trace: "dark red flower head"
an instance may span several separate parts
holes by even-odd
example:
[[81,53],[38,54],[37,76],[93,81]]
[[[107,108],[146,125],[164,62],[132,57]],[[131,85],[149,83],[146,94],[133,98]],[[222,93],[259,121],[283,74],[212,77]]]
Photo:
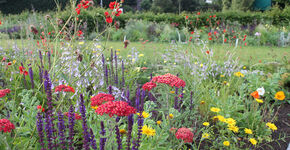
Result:
[[152,82],[148,82],[146,83],[142,86],[143,90],[145,90],[149,91],[155,87],[156,87],[156,83]]
[[190,129],[186,128],[179,128],[175,134],[175,135],[177,139],[181,139],[186,143],[191,143],[193,142],[193,138],[194,134],[192,133]]
[[114,96],[110,94],[100,93],[99,94],[91,98],[91,106],[97,106],[101,105],[105,102],[111,101],[115,100]]
[[102,116],[104,113],[109,115],[111,118],[114,115],[116,115],[120,117],[123,116],[128,116],[136,113],[136,109],[128,104],[127,102],[121,101],[110,101],[106,103],[99,106],[96,110],[95,112]]
[[154,82],[160,83],[164,83],[171,86],[172,87],[174,86],[178,88],[183,87],[185,87],[186,84],[185,81],[184,81],[178,77],[169,73],[167,73],[167,74],[159,76],[154,77],[152,80]]
[[75,93],[75,91],[72,87],[64,85],[60,85],[55,88],[55,92],[62,92],[60,91],[66,92],[70,92]]
[[14,123],[13,125],[9,120],[5,119],[0,119],[0,131],[3,131],[4,133],[9,132],[11,132],[11,130],[15,129]]
[[0,98],[5,96],[12,91],[9,89],[3,89],[1,90],[0,91]]

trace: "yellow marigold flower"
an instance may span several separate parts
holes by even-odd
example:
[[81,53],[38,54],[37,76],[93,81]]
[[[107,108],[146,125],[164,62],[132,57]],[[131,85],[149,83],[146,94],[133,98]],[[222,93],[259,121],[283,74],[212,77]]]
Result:
[[222,117],[224,116],[219,115],[217,116],[216,116],[218,120],[222,122],[226,122],[226,118]]
[[[142,112],[142,116],[143,118],[147,118],[151,115],[150,114],[144,111]],[[138,116],[140,116],[140,113],[137,113]]]
[[269,122],[265,124],[267,125],[266,126],[270,127],[268,128],[274,131],[278,129],[277,128],[275,124]]
[[239,129],[237,126],[233,125],[228,125],[228,129],[236,133],[238,133]]
[[203,64],[200,64],[200,67],[203,67]]
[[151,128],[150,126],[144,125],[142,128],[142,134],[144,134],[148,136],[155,136],[156,132],[155,129]]
[[258,144],[257,143],[257,142],[254,138],[250,138],[249,141],[254,145]]
[[205,104],[205,101],[201,101],[200,103],[201,105]]
[[120,134],[126,134],[126,130],[124,129],[120,129],[119,133],[120,131]]
[[245,75],[240,72],[236,72],[234,75],[238,77],[245,77],[243,76]]
[[98,107],[99,106],[91,106],[91,108],[96,110]]
[[221,78],[225,77],[225,75],[220,75]]
[[174,91],[170,91],[171,94],[174,94],[176,92]]
[[202,136],[202,138],[206,139],[209,138],[209,134],[207,133],[203,133]]
[[246,69],[246,66],[244,66],[243,69]]
[[139,54],[138,57],[143,57],[145,55],[143,54]]
[[285,95],[283,91],[280,91],[275,94],[275,98],[279,100],[284,100],[285,99]]
[[172,119],[173,119],[174,115],[173,114],[169,114],[169,118]]
[[229,146],[230,144],[230,142],[228,141],[224,141],[223,144],[225,146]]
[[244,131],[246,134],[253,134],[252,130],[247,128],[245,128]]
[[236,121],[232,118],[227,118],[226,121],[227,124],[228,122],[228,125],[235,125],[236,123]]
[[211,107],[210,111],[211,110],[213,112],[214,112],[218,113],[220,110],[220,109],[215,107]]
[[259,103],[263,103],[263,100],[261,99],[254,99]]
[[209,122],[204,122],[203,125],[205,126],[209,126],[210,125]]
[[163,122],[159,120],[155,123],[157,123],[159,125]]

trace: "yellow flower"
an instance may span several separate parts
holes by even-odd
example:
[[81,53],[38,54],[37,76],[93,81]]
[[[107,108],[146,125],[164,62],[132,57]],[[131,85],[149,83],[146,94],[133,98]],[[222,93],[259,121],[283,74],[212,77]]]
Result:
[[79,45],[83,45],[84,44],[83,40],[82,42],[79,42]]
[[236,133],[238,133],[239,129],[237,126],[233,125],[228,125],[228,129]]
[[229,146],[230,144],[230,142],[228,141],[224,141],[223,144],[225,146]]
[[246,66],[244,66],[243,69],[246,69]]
[[236,125],[236,121],[232,118],[227,118],[225,122],[229,124],[227,125]]
[[171,94],[174,94],[176,92],[174,91],[170,91]]
[[225,75],[220,75],[221,78],[225,77]]
[[95,47],[100,48],[101,48],[101,45],[98,45]]
[[146,64],[146,62],[143,63]]
[[122,57],[123,56],[119,56],[120,60]]
[[186,93],[186,91],[184,90],[181,92]]
[[165,64],[167,61],[164,61]]
[[203,133],[202,136],[202,138],[207,139],[209,136],[209,134],[207,133]]
[[195,64],[198,64],[196,61]]
[[275,98],[279,100],[284,100],[285,99],[285,95],[283,91],[280,91],[275,94]]
[[172,63],[175,65],[176,65],[176,63]]
[[173,119],[174,115],[173,114],[169,114],[169,118],[172,119]]
[[200,103],[201,105],[205,104],[205,101],[201,101]]
[[120,134],[126,134],[126,130],[124,129],[120,129],[119,133],[120,131]]
[[209,126],[210,125],[209,122],[204,122],[203,125],[205,126]]
[[144,125],[142,128],[142,134],[144,134],[148,136],[154,136],[156,133],[155,129],[151,128],[150,126]]
[[250,138],[249,141],[254,145],[258,144],[257,143],[257,142],[254,138]]
[[109,61],[109,58],[107,58],[107,61]]
[[145,55],[143,54],[139,54],[138,57],[143,57]]
[[220,110],[220,109],[215,107],[211,107],[210,111],[211,110],[213,112],[214,112],[218,113]]
[[244,131],[246,134],[253,134],[252,130],[247,128],[245,128]]
[[120,51],[120,49],[116,49],[116,51]]
[[203,67],[203,64],[200,64],[200,67]]
[[270,127],[268,128],[274,131],[278,129],[277,128],[275,124],[269,122],[265,124],[267,125],[266,126]]
[[16,62],[16,60],[13,60],[13,64],[17,63]]
[[240,72],[236,72],[234,75],[238,77],[245,77],[243,76],[245,75]]
[[133,57],[130,55],[126,56],[129,57]]
[[259,103],[263,103],[263,100],[261,99],[254,99]]
[[135,69],[138,73],[139,71],[140,73],[141,67],[135,67]]
[[134,59],[133,57],[132,62],[135,62],[135,58]]
[[116,51],[116,55],[119,55],[121,53],[117,52]]
[[163,122],[159,120],[155,123],[157,123],[159,125]]
[[91,108],[96,110],[98,107],[99,106],[91,106]]
[[[147,118],[151,115],[150,114],[144,111],[142,112],[142,116],[143,118]],[[140,116],[140,113],[137,113],[138,116]]]

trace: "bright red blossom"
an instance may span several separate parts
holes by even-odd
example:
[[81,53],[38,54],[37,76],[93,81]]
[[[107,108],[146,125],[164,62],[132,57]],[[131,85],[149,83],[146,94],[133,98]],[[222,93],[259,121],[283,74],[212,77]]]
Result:
[[0,98],[5,96],[12,91],[9,89],[3,89],[1,90],[0,91]]
[[106,18],[106,22],[108,23],[112,23],[113,21],[112,16],[111,18],[110,16]]
[[154,82],[160,83],[164,83],[170,85],[172,87],[174,86],[178,88],[183,87],[185,87],[186,84],[185,81],[184,81],[178,77],[169,73],[167,73],[167,74],[159,76],[154,77],[152,80]]
[[70,92],[75,93],[75,91],[72,87],[64,85],[60,85],[55,88],[55,92],[62,92],[60,91],[66,92]]
[[186,143],[191,143],[193,142],[193,138],[194,134],[192,133],[190,129],[186,128],[179,128],[175,134],[175,135],[177,139],[181,139]]
[[156,87],[156,83],[152,82],[148,82],[146,83],[142,86],[143,90],[145,90],[149,91],[155,87]]
[[91,98],[91,106],[97,106],[101,105],[105,102],[111,101],[115,100],[114,96],[110,94],[100,93],[99,94]]
[[38,104],[37,109],[42,111],[43,113],[45,111],[44,107],[43,109],[41,105],[39,105]]
[[114,2],[110,2],[109,7],[111,10],[116,9],[118,9],[120,5],[121,4],[115,1]]
[[[81,120],[81,116],[77,113],[75,113],[75,119],[77,120]],[[65,116],[69,117],[69,113],[67,112],[64,113]]]
[[111,118],[113,115],[122,116],[128,116],[136,113],[136,109],[128,104],[127,102],[121,101],[113,101],[115,102],[110,101],[106,103],[99,106],[96,110],[95,112],[102,116],[104,113],[109,115]]
[[5,119],[0,119],[0,132],[3,131],[4,133],[9,132],[11,132],[11,130],[15,129],[14,123],[13,125],[9,120]]

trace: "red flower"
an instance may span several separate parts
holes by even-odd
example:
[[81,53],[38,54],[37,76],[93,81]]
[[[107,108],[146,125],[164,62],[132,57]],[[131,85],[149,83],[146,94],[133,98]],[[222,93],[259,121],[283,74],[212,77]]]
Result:
[[210,32],[209,31],[208,36],[211,36],[213,34]]
[[[145,67],[140,68],[143,70],[147,70],[149,68]],[[145,42],[146,42],[146,41],[145,40]]]
[[105,17],[109,16],[109,14],[110,13],[106,12],[104,13]]
[[208,50],[205,52],[208,54],[211,52]]
[[186,16],[186,19],[188,19],[188,16]]
[[81,7],[81,4],[78,4],[76,9],[75,10],[79,16],[80,13]]
[[111,18],[110,16],[106,18],[106,22],[108,23],[112,23],[113,19],[112,21],[112,16]]
[[152,82],[148,82],[146,83],[142,86],[143,90],[145,90],[149,91],[153,88],[157,86],[156,83]]
[[110,101],[106,103],[99,106],[96,110],[95,112],[102,116],[104,113],[109,115],[111,118],[113,115],[122,116],[128,116],[136,113],[136,109],[128,104],[127,102],[121,101],[113,101],[115,102]]
[[233,36],[233,38],[236,38],[236,36]]
[[[75,115],[75,119],[77,120],[81,120],[81,116],[77,113],[73,114]],[[67,112],[65,112],[64,115],[68,117],[69,117],[69,113]]]
[[197,12],[197,15],[200,15],[200,12]]
[[116,9],[118,9],[120,5],[118,2],[114,1],[115,2],[110,2],[109,7],[111,10]]
[[11,62],[10,63],[9,61],[7,65],[9,66],[13,64]]
[[192,133],[190,129],[186,128],[179,128],[175,134],[175,135],[177,139],[181,139],[186,143],[191,143],[193,142],[193,138],[194,134]]
[[14,123],[13,125],[9,120],[5,119],[0,119],[0,131],[3,131],[4,133],[9,132],[11,132],[11,130],[15,129]]
[[194,34],[194,31],[191,31],[191,34]]
[[212,40],[212,37],[207,38],[210,40]]
[[211,18],[213,16],[210,15],[209,17]]
[[223,31],[225,34],[226,30],[226,29],[224,29]]
[[42,111],[43,113],[45,111],[44,107],[43,109],[41,105],[39,105],[38,104],[37,109]]
[[115,16],[120,16],[120,15],[122,12],[122,10],[118,9],[117,10],[117,14],[116,12]]
[[80,30],[79,29],[77,37],[78,36],[80,36],[84,33]]
[[114,96],[110,94],[100,93],[99,94],[91,98],[91,106],[97,106],[101,105],[105,102],[111,101],[115,100]]
[[55,88],[55,92],[62,92],[60,91],[66,92],[70,92],[75,93],[75,91],[72,87],[64,85],[60,85]]
[[247,40],[245,39],[247,38],[243,38],[243,41]]
[[217,17],[215,16],[217,15],[213,15],[213,18]]
[[218,34],[217,33],[217,31],[214,31],[214,35]]
[[12,91],[9,89],[2,89],[4,90],[0,90],[0,98],[5,96]]
[[23,72],[24,68],[25,67],[20,66],[19,65],[20,74],[23,74],[24,70]]
[[224,42],[227,42],[227,39],[225,37]]
[[171,86],[172,87],[174,86],[178,88],[183,87],[185,87],[186,84],[185,81],[184,81],[178,77],[169,73],[167,73],[167,74],[159,76],[154,77],[152,80],[152,82],[163,83],[164,83]]
[[247,43],[245,43],[245,46],[247,46]]
[[260,97],[257,91],[253,91],[255,92],[251,93],[251,97],[252,96],[257,99],[260,98]]

